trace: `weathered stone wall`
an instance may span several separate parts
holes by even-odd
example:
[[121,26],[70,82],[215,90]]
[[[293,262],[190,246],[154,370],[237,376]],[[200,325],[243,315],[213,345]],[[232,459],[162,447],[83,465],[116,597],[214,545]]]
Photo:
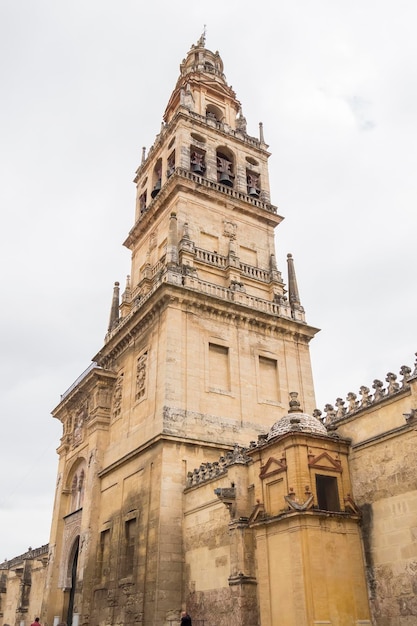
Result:
[[46,573],[46,563],[48,551],[48,545],[30,551],[25,554],[3,563],[0,570],[0,623],[11,626],[29,626],[38,615],[43,620],[41,609],[45,587]]
[[352,453],[351,468],[355,498],[363,511],[363,524],[362,528],[371,601],[374,617],[378,626],[410,626],[417,623],[417,478],[416,474],[417,460],[417,434],[414,429],[396,437]]
[[354,500],[363,512],[362,531],[370,601],[374,621],[377,626],[409,626],[417,624],[417,438],[416,421],[413,409],[416,405],[417,381],[414,377],[404,389],[375,403],[366,410],[360,411],[339,423],[338,433],[352,438],[352,448],[350,458],[350,468]]

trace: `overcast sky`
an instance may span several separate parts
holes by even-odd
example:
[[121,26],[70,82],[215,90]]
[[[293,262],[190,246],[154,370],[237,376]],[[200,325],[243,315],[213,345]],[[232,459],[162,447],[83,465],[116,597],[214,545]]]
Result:
[[250,135],[257,136],[260,120],[271,152],[270,165],[271,200],[285,220],[277,230],[277,260],[286,280],[286,254],[293,253],[301,298],[309,323],[322,329],[313,341],[311,351],[318,407],[385,376],[388,371],[398,372],[402,364],[413,366],[417,347],[415,327],[417,296],[415,287],[417,124],[417,5],[415,0],[314,0],[214,0],[210,2],[123,0],[0,0],[0,105],[1,309],[1,380],[0,562],[48,542],[58,458],[56,452],[62,426],[49,415],[63,393],[90,362],[102,344],[107,326],[114,280],[123,283],[130,270],[130,252],[121,245],[134,222],[134,173],[140,161],[142,146],[150,147],[159,131],[163,113],[178,76],[180,63],[207,23],[207,48],[221,52],[227,78],[242,104]]

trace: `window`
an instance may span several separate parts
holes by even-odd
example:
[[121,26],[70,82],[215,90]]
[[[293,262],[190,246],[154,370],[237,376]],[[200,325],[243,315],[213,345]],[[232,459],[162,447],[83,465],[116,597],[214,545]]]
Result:
[[191,171],[197,174],[204,174],[206,169],[205,160],[205,152],[201,150],[191,147],[190,154],[190,167]]
[[260,175],[255,172],[247,170],[246,172],[247,184],[247,191],[248,195],[255,197],[259,197],[261,189],[260,184]]
[[151,197],[154,199],[161,189],[162,179],[162,159],[160,158],[157,162],[154,168],[153,175],[153,188],[151,193]]
[[226,346],[209,343],[209,386],[211,390],[215,390],[230,391],[229,350]]
[[175,149],[169,156],[167,162],[167,178],[168,178],[174,173],[175,169]]
[[127,577],[132,575],[134,570],[134,562],[136,542],[137,528],[137,519],[133,518],[126,521],[125,524],[124,550],[123,559],[123,577]]
[[110,529],[104,529],[100,534],[100,541],[98,553],[98,558],[97,562],[98,568],[98,576],[100,580],[107,578],[110,572]]
[[259,371],[260,393],[260,397],[261,401],[277,402],[279,401],[278,386],[277,363],[276,359],[267,358],[263,356],[259,356]]
[[139,197],[139,206],[140,212],[141,214],[146,211],[147,198],[147,194],[146,189]]
[[85,474],[84,469],[78,467],[78,471],[74,473],[71,484],[71,494],[70,513],[76,511],[82,507],[83,503],[84,494],[85,486]]
[[318,508],[322,510],[333,511],[340,511],[339,495],[338,494],[337,478],[330,476],[316,474],[316,490],[317,494]]
[[234,182],[234,171],[233,156],[226,150],[217,150],[216,154],[217,164],[217,178],[218,182],[224,185],[232,187]]

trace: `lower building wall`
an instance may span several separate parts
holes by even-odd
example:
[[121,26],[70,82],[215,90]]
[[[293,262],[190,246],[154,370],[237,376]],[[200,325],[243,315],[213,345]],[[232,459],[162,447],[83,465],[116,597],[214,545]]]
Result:
[[1,584],[0,589],[0,623],[6,626],[29,626],[37,616],[43,621],[41,610],[45,587],[46,573],[46,565],[48,553],[48,546],[46,545],[2,564],[0,571]]
[[[362,512],[362,534],[371,611],[374,625],[379,626],[409,626],[417,624],[417,446],[417,366],[414,374],[394,392],[384,391],[383,396],[364,408],[337,421],[337,433],[352,440],[349,462],[353,499]],[[387,381],[393,375],[387,374]]]
[[357,522],[347,517],[313,513],[309,515],[292,515],[288,518],[269,522],[267,526],[261,524],[256,528],[257,544],[257,577],[259,589],[261,621],[262,626],[274,626],[279,623],[288,626],[309,626],[316,623],[338,626],[354,626],[358,623],[370,624],[361,544]]
[[229,586],[225,588],[191,592],[186,596],[187,611],[192,617],[193,626],[256,626],[259,622],[259,617],[257,605],[257,588],[256,584],[250,583],[244,583]]

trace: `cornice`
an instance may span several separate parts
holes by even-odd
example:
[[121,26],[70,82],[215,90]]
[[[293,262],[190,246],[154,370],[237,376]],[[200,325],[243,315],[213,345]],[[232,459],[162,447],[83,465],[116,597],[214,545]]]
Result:
[[208,197],[217,204],[226,207],[233,211],[237,211],[249,215],[274,227],[278,226],[285,218],[277,213],[277,207],[252,196],[196,174],[178,166],[174,172],[164,184],[158,194],[150,203],[146,209],[136,221],[123,245],[132,251],[140,236],[147,232],[162,212],[170,210],[169,201],[174,195],[183,192],[192,192],[193,196]]
[[[226,319],[234,324],[249,328],[257,328],[270,335],[287,335],[297,342],[307,344],[319,330],[303,322],[281,316],[277,313],[271,313],[233,300],[233,291],[229,289],[221,289],[217,285],[213,285],[230,297],[224,299],[180,284],[175,284],[163,279],[144,297],[144,303],[140,300],[126,318],[122,318],[119,325],[111,332],[107,342],[102,349],[93,359],[101,366],[108,368],[114,358],[120,355],[143,330],[152,322],[153,318],[169,305],[175,303],[186,309],[199,315],[203,312],[207,316],[218,319]],[[279,306],[256,298],[250,298],[251,303],[258,301],[264,306],[268,304],[280,311]]]

